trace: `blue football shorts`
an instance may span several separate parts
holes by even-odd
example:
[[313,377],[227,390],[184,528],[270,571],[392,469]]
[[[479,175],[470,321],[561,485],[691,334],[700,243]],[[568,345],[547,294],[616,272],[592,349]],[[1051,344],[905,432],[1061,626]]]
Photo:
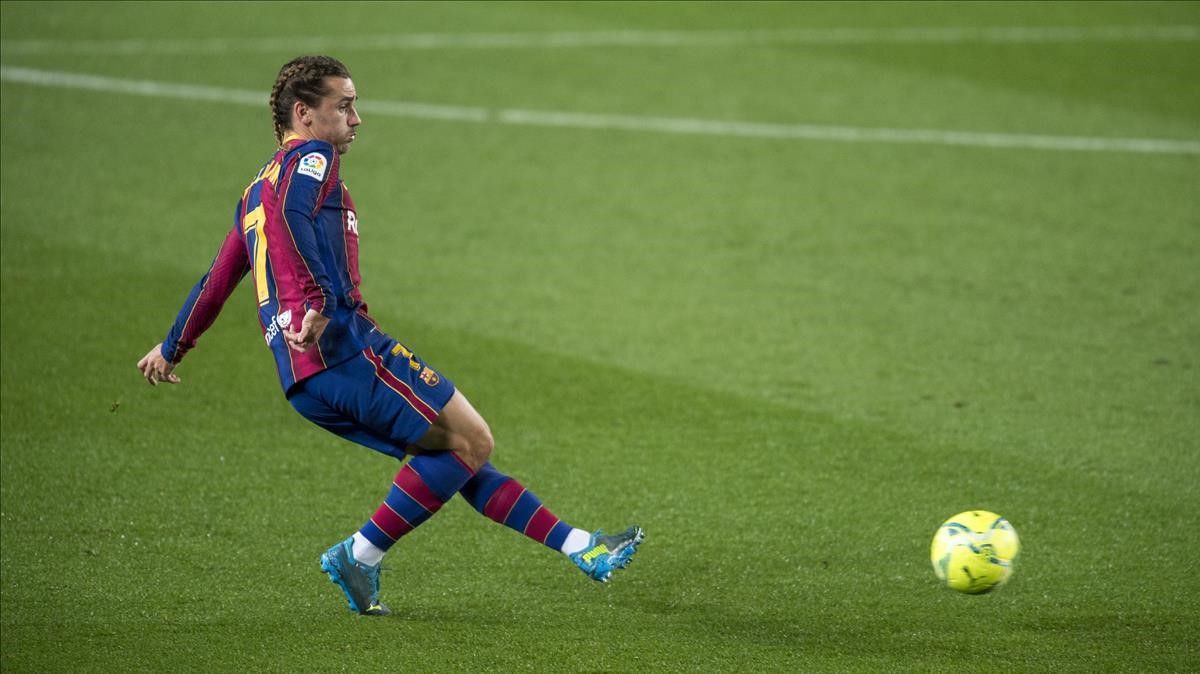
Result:
[[404,345],[384,335],[356,356],[308,378],[296,385],[287,397],[293,407],[308,420],[341,437],[402,460],[407,448],[424,436],[454,394],[454,384],[428,365]]

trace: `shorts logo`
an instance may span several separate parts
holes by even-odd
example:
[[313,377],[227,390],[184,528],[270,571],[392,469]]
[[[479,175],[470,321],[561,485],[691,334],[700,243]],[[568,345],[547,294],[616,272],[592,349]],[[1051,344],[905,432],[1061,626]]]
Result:
[[319,181],[324,180],[327,162],[324,156],[318,152],[312,152],[302,157],[298,163],[297,173],[311,177]]
[[432,369],[426,366],[419,376],[424,383],[431,387],[435,387],[440,381],[439,375]]
[[291,310],[287,310],[276,316],[276,321],[279,327],[285,329],[290,327],[291,323],[291,317],[292,315]]

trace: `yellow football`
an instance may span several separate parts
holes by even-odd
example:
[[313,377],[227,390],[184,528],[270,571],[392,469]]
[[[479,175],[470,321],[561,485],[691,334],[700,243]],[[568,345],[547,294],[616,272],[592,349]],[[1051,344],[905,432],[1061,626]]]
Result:
[[934,570],[939,580],[952,589],[969,594],[985,593],[1002,586],[1011,576],[1015,559],[1019,551],[1019,541],[1016,531],[1006,519],[994,513],[981,510],[961,512],[950,518],[939,527],[932,541],[930,553]]

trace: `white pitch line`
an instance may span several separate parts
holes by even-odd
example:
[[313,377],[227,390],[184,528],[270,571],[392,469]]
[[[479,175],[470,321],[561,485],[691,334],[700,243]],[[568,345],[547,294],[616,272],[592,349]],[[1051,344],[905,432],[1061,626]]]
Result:
[[781,44],[814,45],[846,45],[888,43],[1021,43],[1136,42],[1192,42],[1200,40],[1200,25],[1135,25],[1131,26],[985,27],[836,28],[763,30],[634,30],[486,33],[413,33],[335,36],[306,36],[239,38],[72,40],[38,39],[8,40],[0,44],[4,54],[138,54],[185,55],[242,52],[350,51],[460,49],[538,49],[604,47],[710,47]]
[[[5,66],[0,66],[0,77],[3,81],[37,86],[121,93],[151,97],[222,102],[267,107],[269,100],[268,92],[201,85],[189,85],[146,80],[133,80],[86,74]],[[486,109],[421,103],[392,101],[361,101],[358,106],[362,112],[391,116],[478,122],[488,121],[490,116]]]
[[561,112],[514,110],[500,110],[497,117],[501,123],[580,128],[607,129],[721,136],[832,141],[867,143],[893,143],[1036,149],[1066,151],[1089,151],[1164,154],[1200,154],[1200,141],[1164,139],[1117,138],[995,133],[946,130],[851,127],[822,125],[766,123]]
[[[395,101],[362,101],[358,107],[366,114],[452,121],[546,127],[610,130],[718,136],[867,143],[889,143],[1001,148],[1153,154],[1200,155],[1200,141],[1170,139],[1122,138],[993,133],[929,129],[879,128],[709,120],[704,119],[508,109],[500,109]],[[268,97],[265,92],[200,85],[192,85],[143,80],[133,80],[86,74],[0,66],[0,79],[6,82],[46,87],[77,89],[163,98],[214,101],[266,107]]]

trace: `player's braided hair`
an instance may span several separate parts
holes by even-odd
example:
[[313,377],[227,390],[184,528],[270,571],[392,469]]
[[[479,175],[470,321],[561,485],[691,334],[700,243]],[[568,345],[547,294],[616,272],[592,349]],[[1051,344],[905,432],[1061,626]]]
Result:
[[324,79],[329,76],[350,78],[350,73],[344,64],[329,56],[310,55],[297,57],[286,64],[280,70],[271,92],[270,102],[276,139],[281,145],[285,134],[291,125],[291,111],[296,101],[302,101],[306,104],[315,107],[329,92]]

